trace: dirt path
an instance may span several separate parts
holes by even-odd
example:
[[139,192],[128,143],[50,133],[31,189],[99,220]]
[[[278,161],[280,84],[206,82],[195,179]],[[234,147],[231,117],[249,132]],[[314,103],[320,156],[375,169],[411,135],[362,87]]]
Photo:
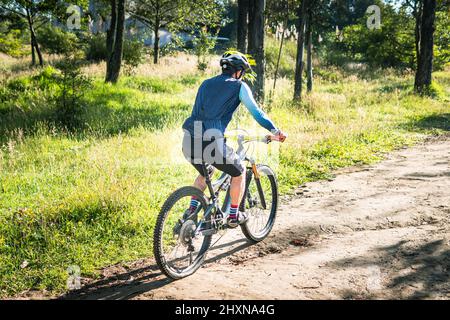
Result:
[[261,244],[250,246],[238,229],[227,233],[209,254],[206,265],[191,277],[171,283],[162,275],[151,260],[140,261],[128,266],[115,266],[104,270],[104,279],[87,285],[79,292],[72,294],[67,298],[86,299],[211,299],[355,299],[378,298],[427,298],[450,299],[450,138],[443,139],[433,140],[411,149],[395,152],[378,165],[347,169],[339,172],[334,180],[309,183],[297,190],[295,196],[283,199],[276,225],[270,237]]

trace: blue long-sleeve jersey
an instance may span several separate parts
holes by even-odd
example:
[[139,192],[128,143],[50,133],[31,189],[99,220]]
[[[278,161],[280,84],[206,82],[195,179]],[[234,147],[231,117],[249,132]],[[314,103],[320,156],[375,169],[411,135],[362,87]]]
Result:
[[277,128],[264,112],[258,106],[248,85],[240,80],[234,78],[229,75],[224,74],[205,80],[199,88],[191,116],[183,123],[183,128],[194,135],[194,127],[196,121],[201,121],[203,132],[209,129],[217,129],[223,134],[232,118],[233,113],[242,102],[257,122],[263,127],[270,131],[277,130]]

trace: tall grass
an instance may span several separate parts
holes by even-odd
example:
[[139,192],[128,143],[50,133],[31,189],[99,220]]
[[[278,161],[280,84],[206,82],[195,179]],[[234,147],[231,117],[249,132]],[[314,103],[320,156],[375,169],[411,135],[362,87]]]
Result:
[[[152,255],[151,237],[156,217],[162,203],[171,192],[180,186],[192,183],[195,172],[181,156],[181,122],[189,114],[199,83],[208,75],[196,73],[194,63],[190,72],[155,73],[122,79],[117,86],[104,84],[99,74],[92,72],[93,86],[84,94],[83,125],[72,130],[60,127],[54,119],[55,106],[52,101],[57,85],[41,75],[36,77],[26,76],[8,80],[1,89],[0,106],[0,296],[11,295],[30,289],[45,289],[57,293],[66,290],[67,267],[78,264],[84,276],[95,276],[99,267]],[[448,105],[449,72],[435,74],[436,82],[445,89],[443,95],[435,99],[415,96],[411,91],[412,76],[385,72],[372,79],[323,68],[326,75],[318,75],[314,93],[304,96],[301,103],[292,103],[292,83],[283,77],[269,102],[264,107],[279,126],[290,135],[281,149],[277,172],[283,194],[304,182],[329,177],[334,169],[345,166],[368,163],[381,159],[384,153],[400,146],[414,143],[428,134],[441,134],[450,131]],[[253,122],[242,107],[229,128],[251,127]]]

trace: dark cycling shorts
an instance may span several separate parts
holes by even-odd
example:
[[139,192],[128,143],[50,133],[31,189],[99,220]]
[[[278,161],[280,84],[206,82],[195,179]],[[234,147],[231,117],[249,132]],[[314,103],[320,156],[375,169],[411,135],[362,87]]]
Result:
[[[233,149],[227,145],[225,139],[221,139],[209,141],[197,140],[199,145],[195,145],[196,139],[186,132],[183,141],[183,153],[186,158],[202,176],[204,176],[202,164],[202,160],[206,164],[209,172],[211,171],[208,167],[213,166],[219,170],[228,174],[233,177],[240,176],[245,170],[239,158]],[[195,146],[197,146],[197,150],[195,150]]]

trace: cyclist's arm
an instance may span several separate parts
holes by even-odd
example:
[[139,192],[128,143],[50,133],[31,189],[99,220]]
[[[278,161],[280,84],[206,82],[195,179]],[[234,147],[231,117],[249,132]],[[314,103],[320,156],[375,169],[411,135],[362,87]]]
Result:
[[239,96],[240,100],[245,106],[251,114],[256,121],[263,127],[273,133],[279,132],[279,131],[274,124],[268,117],[262,109],[258,107],[258,106],[249,87],[246,83],[242,82]]

